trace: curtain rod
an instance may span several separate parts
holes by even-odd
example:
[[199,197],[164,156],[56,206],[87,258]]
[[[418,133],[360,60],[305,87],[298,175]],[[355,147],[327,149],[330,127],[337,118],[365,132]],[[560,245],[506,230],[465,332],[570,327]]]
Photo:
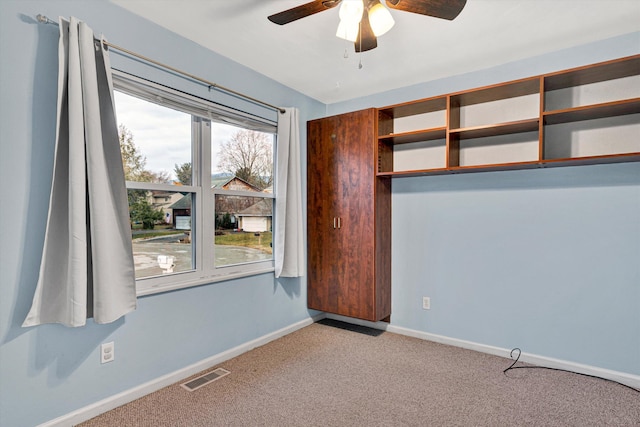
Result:
[[[200,82],[207,85],[209,89],[216,88],[270,108],[278,111],[281,113],[285,113],[285,109],[265,102],[244,94],[199,77],[187,72],[159,62],[140,54],[134,52],[104,40],[101,43],[109,48],[115,49],[132,56],[161,67],[183,75],[189,78]],[[58,23],[39,13],[35,18],[41,23],[59,25]]]

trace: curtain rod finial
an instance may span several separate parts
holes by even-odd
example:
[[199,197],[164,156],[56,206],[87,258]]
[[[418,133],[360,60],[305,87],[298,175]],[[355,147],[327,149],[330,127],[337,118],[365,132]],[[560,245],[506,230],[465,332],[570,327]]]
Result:
[[38,14],[36,17],[37,21],[41,23],[50,24],[48,23],[55,24],[57,23],[46,16],[41,14]]

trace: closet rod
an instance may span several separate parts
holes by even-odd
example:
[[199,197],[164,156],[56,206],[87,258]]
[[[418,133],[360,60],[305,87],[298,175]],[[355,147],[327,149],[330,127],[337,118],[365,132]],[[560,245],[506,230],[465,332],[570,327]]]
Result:
[[[265,102],[260,100],[225,87],[213,82],[204,79],[187,72],[159,62],[140,54],[134,52],[109,42],[103,39],[102,44],[108,47],[122,52],[145,61],[185,76],[189,78],[200,82],[208,86],[210,89],[215,88],[240,97],[264,106],[278,111],[281,113],[285,113],[285,109]],[[39,13],[35,18],[41,23],[59,25],[58,23]]]

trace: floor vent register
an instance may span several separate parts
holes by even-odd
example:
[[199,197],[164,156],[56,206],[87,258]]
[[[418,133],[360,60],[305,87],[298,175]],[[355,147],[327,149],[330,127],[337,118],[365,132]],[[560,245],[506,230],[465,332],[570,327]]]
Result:
[[208,384],[225,376],[231,372],[221,368],[214,369],[215,370],[205,374],[181,384],[181,386],[189,391],[194,391]]

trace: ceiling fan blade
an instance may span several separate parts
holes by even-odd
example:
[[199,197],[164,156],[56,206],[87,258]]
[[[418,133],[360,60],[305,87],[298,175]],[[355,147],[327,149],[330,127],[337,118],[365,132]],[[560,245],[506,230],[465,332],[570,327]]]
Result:
[[465,6],[467,0],[386,0],[386,4],[389,8],[409,12],[450,20],[452,20],[456,18]]
[[371,50],[377,47],[377,40],[375,34],[374,34],[370,24],[367,10],[365,8],[362,18],[360,22],[360,27],[357,38],[355,42],[355,52],[361,52]]
[[268,17],[270,21],[279,25],[283,25],[294,21],[334,7],[339,4],[341,0],[316,0],[297,7],[272,15]]

